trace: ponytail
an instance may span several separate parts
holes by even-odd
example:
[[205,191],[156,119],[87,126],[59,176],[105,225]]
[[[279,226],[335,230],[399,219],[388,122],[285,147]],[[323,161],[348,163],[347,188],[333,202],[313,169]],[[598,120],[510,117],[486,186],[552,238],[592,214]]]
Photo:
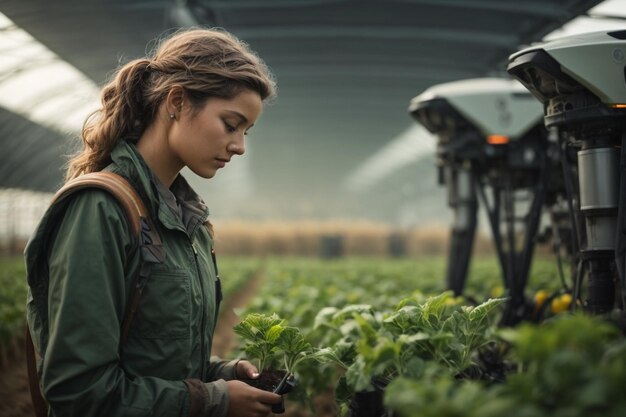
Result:
[[113,80],[104,87],[101,93],[101,108],[90,114],[83,125],[81,137],[84,145],[83,151],[70,160],[66,175],[66,180],[70,180],[83,174],[101,170],[111,162],[110,155],[120,138],[137,139],[151,118],[143,103],[143,94],[145,79],[149,72],[150,61],[146,59],[141,59],[130,62],[118,70]]

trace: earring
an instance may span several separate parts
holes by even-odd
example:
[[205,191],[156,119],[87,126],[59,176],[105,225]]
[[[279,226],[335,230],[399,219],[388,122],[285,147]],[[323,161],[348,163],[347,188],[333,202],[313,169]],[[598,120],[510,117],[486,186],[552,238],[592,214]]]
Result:
[[174,115],[173,113],[169,115],[170,119],[175,119],[175,113]]

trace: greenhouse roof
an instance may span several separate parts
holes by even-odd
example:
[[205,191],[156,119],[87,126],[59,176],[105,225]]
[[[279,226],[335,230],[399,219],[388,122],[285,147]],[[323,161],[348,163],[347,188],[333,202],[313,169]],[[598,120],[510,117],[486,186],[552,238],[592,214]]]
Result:
[[624,26],[623,17],[600,19],[614,13],[609,1],[597,6],[601,0],[537,0],[521,1],[473,0],[229,0],[165,0],[103,1],[56,0],[53,5],[44,0],[4,0],[0,8],[0,44],[0,90],[2,158],[0,186],[53,191],[61,181],[63,156],[70,150],[69,137],[75,138],[86,115],[97,107],[97,91],[118,64],[143,55],[148,44],[173,27],[202,25],[224,27],[249,43],[270,66],[278,79],[279,95],[265,110],[250,139],[247,156],[207,185],[195,177],[191,182],[206,196],[220,186],[220,199],[210,205],[219,209],[222,201],[244,214],[274,211],[289,216],[325,216],[335,209],[356,212],[365,208],[395,216],[400,205],[412,199],[419,188],[415,161],[428,157],[428,171],[433,171],[434,140],[409,117],[407,110],[410,99],[432,85],[457,80],[489,76],[506,76],[505,67],[508,56],[520,48],[548,36],[567,34],[574,18],[585,31]]

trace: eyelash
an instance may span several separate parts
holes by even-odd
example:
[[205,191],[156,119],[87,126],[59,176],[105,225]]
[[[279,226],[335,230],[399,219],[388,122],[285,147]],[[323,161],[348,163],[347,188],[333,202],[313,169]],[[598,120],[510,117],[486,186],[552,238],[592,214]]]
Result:
[[[225,122],[223,122],[225,126],[227,131],[230,133],[234,133],[237,129],[236,127],[232,126],[228,123],[224,121]],[[244,136],[246,136],[248,135],[248,131],[244,131]]]
[[226,130],[230,133],[232,133],[236,131],[237,129],[236,127],[232,126],[228,123],[224,121],[224,126],[225,124]]
[[[236,127],[232,126],[225,121],[222,122],[224,122],[224,126],[226,126],[226,131],[228,131],[229,133],[233,133],[238,130],[237,129]],[[248,136],[248,131],[246,130],[243,134],[244,136]]]

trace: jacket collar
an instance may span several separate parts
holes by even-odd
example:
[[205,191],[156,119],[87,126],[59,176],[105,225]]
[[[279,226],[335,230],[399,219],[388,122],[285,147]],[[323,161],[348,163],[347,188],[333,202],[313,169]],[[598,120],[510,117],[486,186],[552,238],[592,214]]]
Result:
[[106,169],[120,174],[128,179],[140,195],[151,212],[152,218],[158,218],[163,225],[170,229],[183,229],[192,237],[198,226],[207,220],[209,213],[208,207],[200,197],[189,185],[183,176],[179,174],[169,189],[160,181],[149,167],[133,143],[123,139],[118,142],[111,154],[112,164]]

